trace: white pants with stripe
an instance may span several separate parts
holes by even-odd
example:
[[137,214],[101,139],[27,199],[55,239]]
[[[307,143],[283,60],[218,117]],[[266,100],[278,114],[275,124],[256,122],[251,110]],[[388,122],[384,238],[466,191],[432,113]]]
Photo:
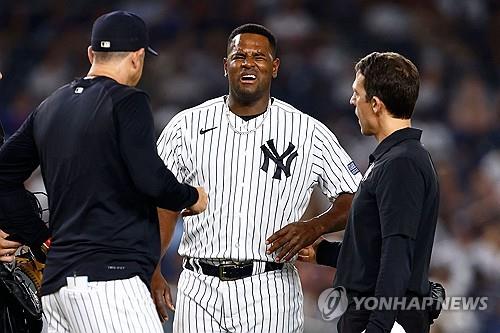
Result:
[[77,333],[118,332],[128,332],[132,333],[143,332],[163,333],[162,326],[149,291],[138,276],[129,279],[93,282],[87,283],[85,287],[71,288],[66,286],[54,293],[42,297],[42,303],[45,318],[48,324],[48,333],[60,333],[73,332]]
[[303,332],[304,328],[303,299],[302,289],[296,268],[291,264],[285,264],[284,269],[253,275],[247,278],[230,281],[222,281],[217,277],[208,276],[185,269],[182,272],[179,280],[175,315],[173,324],[175,333],[232,332],[245,333],[249,332],[272,333]]

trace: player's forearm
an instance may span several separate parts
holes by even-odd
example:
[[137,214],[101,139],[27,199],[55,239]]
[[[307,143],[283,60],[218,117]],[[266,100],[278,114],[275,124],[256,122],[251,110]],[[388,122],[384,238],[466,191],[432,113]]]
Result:
[[340,231],[344,229],[347,223],[347,219],[354,195],[352,194],[345,193],[338,196],[327,211],[307,221],[312,227],[316,229],[316,233],[320,236],[328,233]]
[[159,208],[157,210],[158,212],[159,224],[161,243],[161,249],[160,262],[169,246],[174,232],[176,223],[179,213],[177,212],[167,210]]

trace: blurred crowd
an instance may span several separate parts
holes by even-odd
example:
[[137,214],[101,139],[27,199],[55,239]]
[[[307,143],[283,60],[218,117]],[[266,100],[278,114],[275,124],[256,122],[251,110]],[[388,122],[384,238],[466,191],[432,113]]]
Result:
[[[500,42],[500,2],[495,0],[411,0],[392,1],[358,0],[258,0],[234,1],[206,0],[120,1],[56,0],[38,1],[0,1],[0,69],[5,77],[0,83],[0,119],[7,133],[12,134],[36,106],[49,94],[63,84],[86,74],[88,67],[86,54],[93,20],[104,12],[116,9],[130,10],[143,17],[151,29],[151,45],[160,52],[160,57],[147,57],[145,71],[140,87],[150,94],[158,132],[179,111],[228,92],[222,64],[229,32],[241,23],[258,22],[270,28],[278,37],[278,55],[281,59],[281,69],[272,89],[274,95],[322,121],[331,128],[362,170],[366,169],[369,155],[376,145],[374,138],[362,138],[349,98],[354,77],[353,66],[358,59],[372,51],[397,51],[417,63],[421,77],[421,88],[412,125],[424,129],[423,142],[432,154],[440,178],[441,192],[440,216],[431,265],[431,278],[444,283],[449,296],[489,296],[487,311],[444,311],[431,332],[449,333],[500,332]],[[317,305],[318,295],[332,284],[335,269],[299,264],[305,294],[306,332],[323,332],[331,323],[322,321]],[[174,245],[168,256],[165,270],[172,284],[178,279],[180,264]],[[315,195],[309,214],[325,208],[325,202]],[[43,187],[39,178],[33,177],[31,187]]]

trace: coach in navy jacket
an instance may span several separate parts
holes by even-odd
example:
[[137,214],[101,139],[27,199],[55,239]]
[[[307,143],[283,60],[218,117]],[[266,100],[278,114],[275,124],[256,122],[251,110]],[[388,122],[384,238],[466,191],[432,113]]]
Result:
[[[73,81],[57,90],[37,107],[16,133],[9,138],[0,151],[0,211],[3,229],[15,239],[36,247],[40,245],[49,235],[30,210],[22,184],[39,165],[49,197],[51,247],[48,253],[42,286],[43,303],[50,328],[54,325],[78,327],[79,331],[99,331],[100,316],[110,312],[113,319],[124,311],[134,311],[134,315],[119,319],[122,331],[137,332],[136,322],[156,324],[142,327],[150,332],[162,330],[150,296],[137,290],[131,295],[106,300],[107,293],[92,296],[93,284],[88,287],[87,283],[125,280],[138,277],[134,282],[140,288],[149,284],[160,253],[160,239],[156,206],[178,211],[188,208],[194,213],[203,212],[207,199],[203,189],[179,183],[174,176],[163,164],[156,151],[153,121],[148,95],[135,87],[141,77],[146,52],[157,55],[150,47],[145,23],[136,15],[120,11],[103,15],[94,22],[88,56],[92,65],[87,77]],[[89,293],[84,296],[105,308],[94,308],[83,300],[71,309],[63,309],[54,317],[56,305],[51,308],[51,302],[65,297],[58,292],[71,285],[69,281],[76,283],[76,288]],[[84,307],[89,319],[77,320],[74,310]],[[125,309],[108,308],[114,302]],[[27,228],[20,232],[19,225],[24,222]],[[67,280],[75,276],[82,276],[86,279]],[[133,308],[137,302],[142,303],[140,307]],[[83,287],[76,282],[84,280]],[[126,305],[127,299],[134,304]],[[30,230],[28,222],[33,222]],[[143,315],[150,319],[142,320]]]

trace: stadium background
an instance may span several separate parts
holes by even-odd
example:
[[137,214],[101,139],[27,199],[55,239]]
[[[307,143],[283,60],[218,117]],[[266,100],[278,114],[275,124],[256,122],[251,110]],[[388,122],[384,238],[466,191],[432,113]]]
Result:
[[[227,34],[237,25],[248,22],[263,23],[279,37],[278,54],[282,61],[278,79],[273,82],[273,94],[326,123],[331,128],[362,170],[366,170],[368,154],[375,148],[374,139],[361,137],[353,108],[349,104],[354,63],[367,52],[392,50],[403,54],[417,63],[421,76],[421,88],[413,125],[424,130],[423,141],[432,154],[439,172],[442,193],[439,225],[432,258],[432,278],[442,282],[451,296],[489,296],[488,311],[446,311],[431,332],[453,333],[500,332],[500,74],[500,2],[493,0],[428,0],[384,1],[350,0],[306,1],[296,0],[214,1],[204,0],[124,1],[56,0],[52,1],[0,0],[0,70],[5,75],[0,84],[0,118],[8,135],[12,134],[36,105],[55,89],[75,77],[84,76],[88,68],[86,54],[92,21],[104,12],[116,9],[130,10],[143,17],[151,28],[152,46],[160,52],[159,58],[148,57],[141,85],[151,96],[156,124],[158,132],[174,114],[183,109],[227,92],[227,83],[223,75],[222,60],[225,54]],[[300,268],[305,297],[306,333],[331,331],[330,323],[322,321],[317,305],[318,295],[332,284],[334,269],[302,264]],[[165,272],[171,284],[175,284],[181,269],[175,243],[166,258]],[[314,196],[310,213],[321,210],[325,203],[320,197]],[[43,188],[40,176],[36,173],[28,184],[33,189]],[[179,225],[175,237],[178,243],[181,230]]]

